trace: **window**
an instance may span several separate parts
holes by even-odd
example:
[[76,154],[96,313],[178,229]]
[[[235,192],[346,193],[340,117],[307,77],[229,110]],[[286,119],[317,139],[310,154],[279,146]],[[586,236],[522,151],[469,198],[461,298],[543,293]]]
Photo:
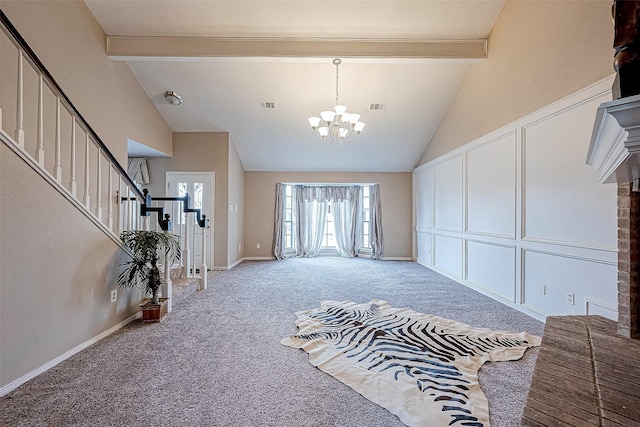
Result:
[[321,247],[324,249],[332,249],[336,247],[335,233],[335,229],[333,216],[332,209],[332,203],[329,201],[324,230],[324,236],[323,241]]
[[[277,183],[276,188],[276,214],[277,220],[274,239],[274,254],[278,260],[293,256],[308,257],[337,252],[342,258],[368,254],[373,259],[380,259],[383,253],[382,230],[379,223],[380,213],[380,197],[378,184],[293,184]],[[305,200],[296,200],[301,197]]]
[[370,185],[364,185],[362,189],[362,223],[362,233],[363,231],[362,249],[370,250],[371,248],[369,236],[370,228]]
[[284,239],[284,245],[283,245],[285,249],[294,249],[293,236],[294,225],[293,220],[293,200],[292,193],[293,187],[290,185],[286,185],[285,202],[285,216]]
[[[185,182],[178,182],[177,187],[178,197],[184,197],[188,193],[190,194],[190,207],[201,209],[203,208],[203,182],[193,182],[193,192],[189,193],[189,183]],[[174,214],[172,217],[180,219],[174,224],[178,225],[182,225],[186,223],[186,215],[183,210],[183,206],[181,204],[175,206],[180,210],[179,216]],[[192,215],[194,224],[197,224],[197,215]]]
[[[287,184],[285,187],[285,198],[283,246],[285,250],[291,250],[295,249],[294,232],[296,225],[294,208],[294,185]],[[370,186],[365,184],[361,186],[362,190],[361,196],[362,216],[362,251],[369,252],[371,248],[369,238],[370,208]],[[334,207],[330,201],[328,205],[321,247],[324,250],[336,248],[336,243],[334,219]],[[316,207],[318,202],[313,202]]]

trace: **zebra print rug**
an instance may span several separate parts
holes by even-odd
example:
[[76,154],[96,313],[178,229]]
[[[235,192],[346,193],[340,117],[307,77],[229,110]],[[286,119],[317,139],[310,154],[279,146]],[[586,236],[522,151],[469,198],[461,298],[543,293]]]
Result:
[[488,402],[479,385],[477,370],[487,361],[518,360],[529,347],[539,346],[541,338],[524,332],[517,333],[476,328],[444,318],[416,312],[408,308],[395,308],[381,299],[362,304],[346,301],[321,301],[321,307],[296,313],[299,333],[280,340],[283,345],[302,349],[309,354],[310,363],[354,389],[365,397],[395,414],[406,424],[412,426],[489,426]]

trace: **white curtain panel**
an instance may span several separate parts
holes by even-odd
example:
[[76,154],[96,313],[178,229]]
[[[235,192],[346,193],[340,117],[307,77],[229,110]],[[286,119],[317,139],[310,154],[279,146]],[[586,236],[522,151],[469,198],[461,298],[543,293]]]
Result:
[[303,201],[303,212],[299,220],[301,232],[301,239],[300,244],[303,257],[314,257],[319,254],[325,231],[327,210],[328,212],[329,202],[307,201]]
[[369,235],[370,241],[370,246],[372,251],[371,256],[372,259],[381,259],[383,255],[383,244],[382,223],[381,204],[380,189],[378,184],[370,186],[370,224],[369,222],[370,231]]
[[351,200],[342,200],[332,202],[336,244],[339,255],[343,257],[357,257],[362,245],[362,215],[360,191],[360,187],[354,187],[350,190],[352,194]]
[[353,216],[352,218],[353,204],[349,201],[345,200],[338,202],[332,202],[334,224],[335,228],[335,239],[338,252],[341,257],[352,257],[356,256],[353,246],[351,236],[351,229],[353,225]]
[[274,255],[276,259],[285,259],[283,240],[284,238],[284,228],[286,201],[286,185],[277,182],[276,187],[276,195],[275,210],[274,214],[275,218],[274,231]]

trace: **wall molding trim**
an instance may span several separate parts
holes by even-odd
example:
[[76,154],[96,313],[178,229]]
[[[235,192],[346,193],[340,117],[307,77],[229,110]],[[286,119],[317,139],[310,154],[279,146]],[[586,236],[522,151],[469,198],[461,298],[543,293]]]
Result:
[[[414,169],[414,257],[418,263],[475,290],[542,321],[549,315],[582,314],[589,307],[581,301],[592,300],[591,308],[611,318],[617,297],[617,248],[611,244],[616,235],[615,208],[608,203],[615,195],[615,188],[602,186],[594,172],[584,163],[588,147],[593,115],[602,99],[611,97],[612,75],[568,96],[490,132]],[[463,230],[452,229],[461,214]],[[572,294],[576,303],[567,303],[567,294]],[[460,168],[463,175],[461,182],[456,175]]]
[[110,335],[127,325],[133,321],[142,317],[142,312],[138,312],[96,336],[82,343],[43,365],[35,369],[23,376],[0,388],[0,397],[5,395],[14,390],[23,384],[43,373],[69,358]]

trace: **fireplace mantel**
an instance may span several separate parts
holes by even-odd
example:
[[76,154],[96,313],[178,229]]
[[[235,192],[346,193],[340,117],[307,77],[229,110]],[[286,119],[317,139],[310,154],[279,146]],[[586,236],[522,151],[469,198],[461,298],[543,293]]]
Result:
[[598,109],[594,126],[586,163],[596,169],[599,174],[599,178],[601,183],[632,182],[640,177],[640,95],[629,96],[601,104]]

